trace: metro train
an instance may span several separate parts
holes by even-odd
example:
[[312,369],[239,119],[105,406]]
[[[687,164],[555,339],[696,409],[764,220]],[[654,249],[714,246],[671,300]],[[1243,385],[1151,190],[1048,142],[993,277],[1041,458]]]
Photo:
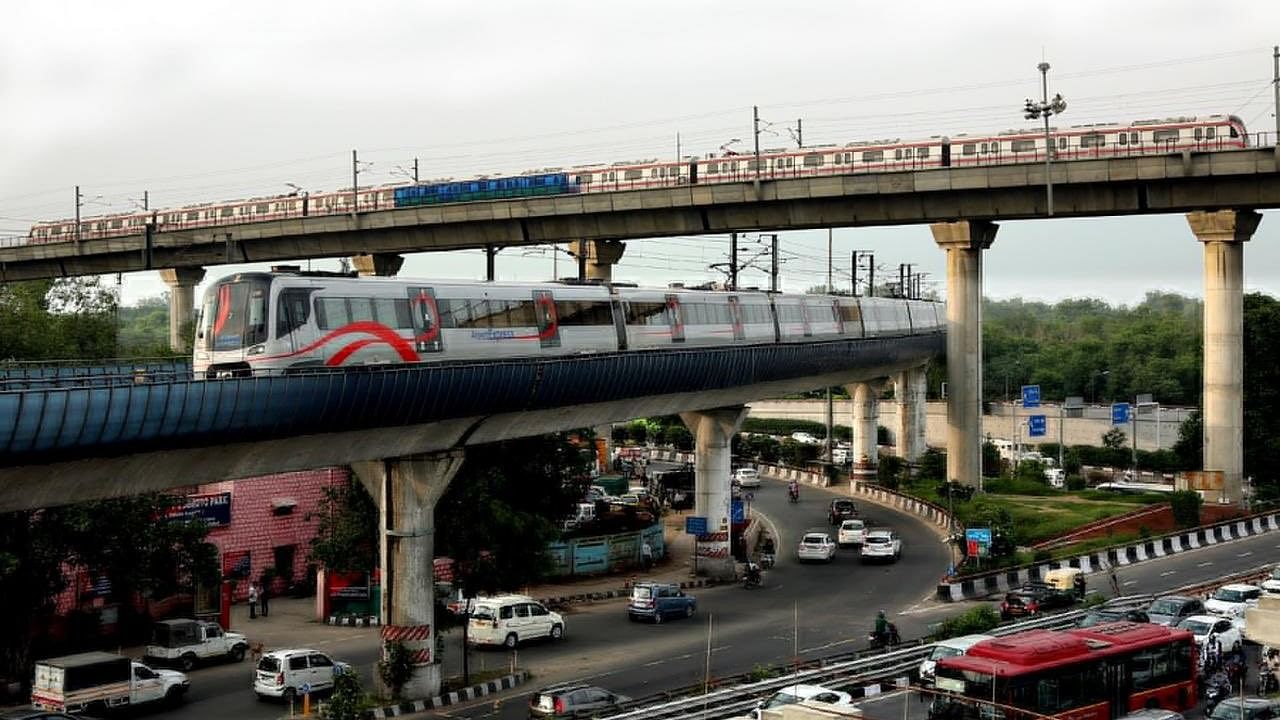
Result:
[[287,265],[265,272],[233,274],[210,286],[205,295],[192,354],[196,377],[217,378],[407,363],[549,357],[687,347],[716,347],[894,336],[942,330],[946,313],[938,302],[817,295],[785,295],[756,291],[704,291],[679,288],[653,289],[614,285],[491,283],[355,277],[345,273],[305,272]]
[[[898,139],[786,149],[763,149],[758,162],[754,154],[721,153],[663,161],[655,159],[529,171],[519,175],[392,185],[302,194],[293,194],[82,218],[79,235],[81,239],[136,235],[149,226],[160,232],[306,216],[342,214],[424,205],[565,194],[610,192],[678,186],[861,173],[901,172],[933,168],[1040,162],[1045,161],[1045,135],[1041,128],[1023,128],[991,134],[944,136],[905,141]],[[1093,124],[1053,130],[1053,159],[1067,161],[1248,147],[1249,141],[1244,123],[1235,115],[1216,115],[1140,120],[1124,124]],[[73,218],[34,224],[24,241],[28,244],[73,241],[77,236]]]

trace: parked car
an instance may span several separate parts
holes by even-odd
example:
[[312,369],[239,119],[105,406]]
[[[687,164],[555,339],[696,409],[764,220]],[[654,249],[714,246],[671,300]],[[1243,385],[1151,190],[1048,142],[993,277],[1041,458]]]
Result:
[[633,586],[627,609],[628,618],[633,621],[644,619],[649,620],[657,624],[668,618],[677,617],[691,617],[696,609],[696,598],[686,594],[678,585],[646,582],[640,582]]
[[845,498],[836,498],[831,501],[829,511],[829,524],[834,525],[838,525],[842,520],[858,518],[858,512],[857,507],[853,500]]
[[862,562],[884,561],[895,562],[900,559],[902,551],[902,544],[900,539],[894,531],[886,529],[874,529],[866,532],[860,550],[860,557]]
[[1226,699],[1217,704],[1207,717],[1211,720],[1272,720],[1280,716],[1280,701],[1250,696],[1245,698],[1235,697]]
[[992,635],[974,634],[941,640],[934,644],[933,649],[929,656],[921,662],[918,671],[921,686],[932,687],[935,680],[936,663],[943,658],[960,656],[966,654],[971,647],[984,640],[993,639]]
[[477,598],[474,603],[468,626],[468,638],[470,643],[477,645],[501,645],[512,649],[525,640],[547,637],[557,641],[563,637],[565,629],[564,619],[560,614],[549,610],[540,603],[527,596],[519,595],[504,595],[500,596]]
[[248,651],[248,642],[244,635],[225,631],[215,622],[190,619],[172,619],[153,623],[151,642],[144,651],[143,661],[159,665],[176,665],[188,673],[200,662],[223,661],[241,662]]
[[1280,595],[1280,565],[1277,565],[1271,572],[1269,577],[1261,583],[1261,587],[1267,594],[1274,595]]
[[1197,598],[1179,595],[1169,595],[1157,598],[1148,606],[1147,611],[1151,623],[1169,626],[1175,626],[1189,616],[1205,614],[1204,602]]
[[579,683],[557,685],[544,688],[530,696],[529,713],[530,718],[544,718],[558,720],[564,718],[589,717],[596,713],[614,708],[623,703],[628,702],[629,698],[599,687]]
[[1096,607],[1089,610],[1085,616],[1077,623],[1077,627],[1089,627],[1106,623],[1126,621],[1140,623],[1149,623],[1150,619],[1146,611],[1136,607]]
[[171,670],[156,670],[121,655],[102,652],[89,652],[36,661],[31,696],[31,706],[45,711],[75,713],[96,709],[113,710],[153,703],[179,704],[190,689],[190,682],[185,674]]
[[861,545],[864,541],[866,530],[864,521],[859,519],[846,519],[841,522],[837,535],[837,541],[840,546],[853,545]]
[[814,702],[845,708],[853,708],[853,698],[849,693],[830,689],[819,685],[797,684],[780,689],[758,706],[753,715],[758,718],[763,710],[769,710],[795,704]]
[[1217,589],[1205,603],[1205,608],[1208,612],[1228,616],[1243,616],[1247,608],[1256,607],[1259,598],[1262,594],[1262,589],[1257,586],[1245,584],[1228,584]]
[[809,532],[803,536],[798,546],[797,557],[800,562],[813,561],[830,562],[836,550],[836,545],[827,533],[815,532]]
[[329,655],[312,649],[298,648],[276,650],[265,653],[259,661],[253,679],[253,690],[260,700],[279,699],[291,702],[300,697],[306,688],[312,693],[322,693],[332,689],[335,676],[352,670],[348,664],[333,660]]
[[1203,648],[1210,635],[1216,635],[1220,646],[1223,651],[1228,651],[1241,647],[1243,640],[1240,629],[1234,624],[1230,618],[1214,615],[1195,615],[1182,620],[1176,627],[1190,632],[1194,635],[1197,645]]
[[736,470],[734,474],[733,479],[737,481],[740,487],[745,488],[757,488],[761,486],[761,479],[759,471],[756,468],[744,467]]

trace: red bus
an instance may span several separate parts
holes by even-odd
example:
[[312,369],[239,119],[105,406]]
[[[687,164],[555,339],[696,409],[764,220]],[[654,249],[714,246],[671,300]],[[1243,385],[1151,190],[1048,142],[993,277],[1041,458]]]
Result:
[[940,659],[936,669],[936,690],[946,693],[935,701],[929,713],[932,720],[954,720],[967,717],[1013,720],[1021,709],[1031,715],[1051,716],[1068,720],[1111,720],[1143,708],[1160,708],[1182,712],[1197,704],[1197,673],[1196,648],[1193,635],[1187,631],[1144,623],[1119,622],[1062,631],[1035,630],[979,642],[966,655]]

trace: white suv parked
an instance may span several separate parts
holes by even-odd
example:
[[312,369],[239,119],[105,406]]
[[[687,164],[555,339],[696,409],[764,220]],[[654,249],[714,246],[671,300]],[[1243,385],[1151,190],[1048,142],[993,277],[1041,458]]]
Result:
[[307,692],[313,693],[332,689],[335,676],[350,671],[350,666],[342,662],[335,661],[324,653],[310,649],[289,649],[268,652],[260,659],[254,674],[253,688],[259,699],[276,698],[292,701]]
[[525,640],[546,637],[557,640],[563,637],[565,628],[564,619],[560,614],[549,610],[540,603],[527,596],[517,595],[505,595],[492,597],[477,598],[474,602],[468,625],[468,638],[470,643],[478,645],[501,645],[512,649]]

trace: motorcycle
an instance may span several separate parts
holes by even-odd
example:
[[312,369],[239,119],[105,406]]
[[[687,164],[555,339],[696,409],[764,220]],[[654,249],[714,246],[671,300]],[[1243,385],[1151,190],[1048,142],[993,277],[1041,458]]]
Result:
[[775,556],[771,553],[762,553],[760,560],[760,566],[764,569],[769,569],[773,567],[775,563]]
[[792,486],[788,488],[790,502],[794,504],[798,503],[799,499],[799,490],[797,486]]
[[1220,702],[1232,696],[1232,687],[1225,673],[1217,672],[1207,682],[1203,694],[1205,701],[1205,716],[1208,717]]
[[761,566],[754,563],[748,563],[746,567],[741,581],[744,589],[750,589],[760,587],[762,583],[762,578],[763,572]]
[[899,631],[894,623],[890,622],[887,625],[887,630],[883,633],[878,633],[874,630],[868,635],[869,647],[873,649],[896,646],[901,643]]
[[1259,695],[1269,695],[1280,691],[1280,678],[1277,677],[1277,673],[1270,664],[1264,661],[1259,667],[1258,692]]

